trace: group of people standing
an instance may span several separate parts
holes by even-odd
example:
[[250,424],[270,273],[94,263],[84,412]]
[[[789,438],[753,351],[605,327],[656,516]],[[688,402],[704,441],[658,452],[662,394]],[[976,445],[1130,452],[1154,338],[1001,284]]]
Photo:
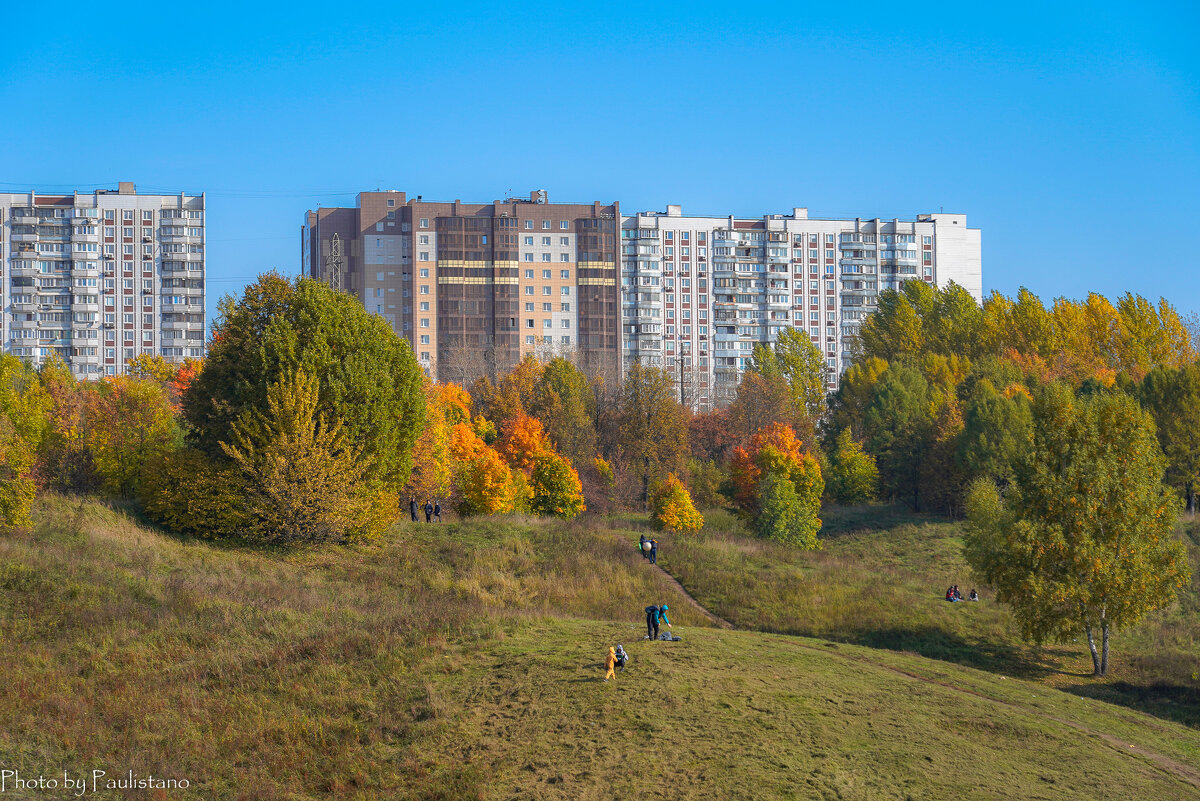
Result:
[[426,523],[433,522],[435,518],[437,522],[441,523],[441,510],[440,501],[433,501],[427,500],[423,507],[419,507],[415,497],[410,496],[409,509],[412,522],[418,522],[418,511],[423,508]]

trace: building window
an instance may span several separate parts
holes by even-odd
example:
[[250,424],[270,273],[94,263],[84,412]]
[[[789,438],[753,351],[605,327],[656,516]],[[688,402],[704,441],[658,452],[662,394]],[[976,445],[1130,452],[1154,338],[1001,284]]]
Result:
[[524,272],[524,278],[532,280],[534,277],[534,271],[531,269],[525,269]]
[[430,303],[427,301],[423,301],[419,303],[419,311],[426,312],[430,311]]
[[542,220],[542,230],[549,230],[551,227],[551,221],[547,220]]
[[422,245],[429,245],[429,235],[420,235],[418,243]]
[[560,271],[560,277],[563,279],[570,279],[570,271],[565,269]]
[[534,293],[534,287],[532,286],[527,286],[525,287],[524,287],[526,296],[527,295],[533,295]]
[[547,302],[542,304],[542,310],[545,312],[552,312],[552,303]]
[[560,262],[570,262],[571,258],[569,253],[562,253],[560,256]]
[[429,318],[421,318],[420,323],[420,328],[430,328],[430,323]]
[[551,261],[551,254],[549,253],[542,253],[542,260],[543,262],[547,262]]
[[547,296],[551,295],[552,289],[550,286],[544,286],[543,289],[543,296]]
[[525,311],[530,312],[534,312],[534,304],[531,302],[525,302]]
[[560,237],[560,245],[565,246],[569,246],[570,241],[569,237]]
[[571,311],[570,307],[570,303],[564,301],[561,305],[561,312],[569,312]]
[[530,246],[534,245],[534,238],[531,236],[525,236],[524,241],[525,245]]
[[421,335],[420,340],[420,344],[425,345],[430,345],[430,335]]
[[429,218],[420,218],[419,223],[419,228],[429,228]]
[[544,269],[542,272],[542,280],[549,280],[551,277],[551,271]]
[[542,237],[542,245],[545,246],[550,246],[551,244],[551,237],[545,236],[547,237]]
[[524,227],[527,231],[533,229],[533,220],[524,220]]
[[429,268],[421,268],[419,271],[419,276],[422,278],[429,278]]
[[388,199],[387,202],[387,206],[392,207],[394,207],[395,203],[395,199]]
[[565,286],[561,288],[561,294],[564,296],[568,296],[571,294],[569,286]]
[[419,252],[419,260],[424,261],[429,261],[429,252]]
[[531,253],[525,253],[524,256],[524,261],[528,262],[532,262],[534,260],[533,258],[533,254]]
[[390,220],[395,220],[395,211],[388,211],[387,214],[387,219]]
[[534,327],[534,320],[531,318],[527,318],[526,321],[526,328],[530,328],[530,329]]
[[429,295],[429,285],[421,285],[419,293],[423,295]]

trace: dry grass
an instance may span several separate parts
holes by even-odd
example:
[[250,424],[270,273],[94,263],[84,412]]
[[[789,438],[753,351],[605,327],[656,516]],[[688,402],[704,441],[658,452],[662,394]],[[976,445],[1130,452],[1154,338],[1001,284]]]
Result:
[[[0,635],[4,648],[4,703],[0,705],[0,767],[31,774],[98,769],[190,779],[193,790],[166,794],[98,793],[88,798],[254,799],[699,798],[950,798],[984,787],[993,798],[1095,798],[1107,789],[1129,797],[1200,798],[1180,775],[1054,719],[1058,716],[1182,763],[1200,761],[1200,743],[1194,733],[1105,705],[915,657],[754,633],[712,630],[634,552],[636,536],[589,523],[488,520],[439,527],[406,524],[376,546],[278,552],[172,539],[140,527],[126,514],[95,502],[41,498],[33,531],[0,538]],[[650,600],[670,602],[682,644],[640,642],[641,608]],[[635,661],[614,685],[599,682],[598,660],[613,642],[625,642]],[[741,552],[762,558],[761,544],[730,537],[715,542],[729,560]]]

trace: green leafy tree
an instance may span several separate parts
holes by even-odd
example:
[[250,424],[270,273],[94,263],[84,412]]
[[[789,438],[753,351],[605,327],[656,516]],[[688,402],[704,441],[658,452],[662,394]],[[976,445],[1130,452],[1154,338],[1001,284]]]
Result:
[[35,496],[36,488],[32,475],[39,446],[48,428],[48,416],[52,402],[40,384],[36,373],[17,358],[9,355],[0,355],[0,530],[29,524],[29,508]]
[[1147,374],[1138,391],[1143,404],[1155,419],[1158,440],[1167,460],[1166,481],[1183,491],[1188,513],[1196,512],[1196,485],[1200,478],[1200,363],[1193,363],[1179,369],[1159,365]]
[[369,538],[380,533],[396,516],[397,507],[394,494],[373,491],[365,480],[371,464],[363,455],[363,448],[349,440],[339,419],[326,423],[319,411],[320,401],[317,380],[301,371],[286,376],[268,387],[265,412],[251,407],[231,426],[231,441],[220,443],[225,454],[242,472],[246,486],[246,499],[250,536],[272,543],[317,543]]
[[817,516],[820,494],[818,490],[815,504],[812,498],[805,498],[799,492],[796,484],[781,472],[772,471],[765,474],[760,483],[760,513],[757,518],[756,525],[760,536],[811,550],[820,548],[821,544],[817,537],[822,522]]
[[541,516],[554,517],[570,520],[581,514],[586,508],[582,491],[582,484],[578,475],[568,460],[553,452],[546,452],[539,455],[535,460],[530,478],[531,493],[530,510]]
[[1030,407],[1023,394],[1017,394],[1010,398],[1001,395],[987,378],[975,382],[965,407],[963,431],[959,439],[958,450],[959,460],[970,479],[986,476],[1003,487],[1012,481],[1017,459],[1030,440],[1032,424]]
[[921,480],[923,465],[928,453],[933,424],[928,382],[918,370],[894,363],[888,367],[874,387],[872,398],[865,412],[863,423],[866,449],[876,458],[882,491],[886,496],[908,501],[916,511],[921,509]]
[[270,272],[246,288],[241,299],[223,298],[206,367],[184,393],[183,408],[194,444],[214,458],[223,458],[219,442],[232,442],[234,423],[251,411],[266,412],[268,387],[296,371],[319,378],[317,413],[331,424],[339,424],[349,444],[360,447],[370,466],[367,479],[395,493],[405,485],[411,469],[413,445],[425,422],[421,372],[409,347],[380,316],[369,314],[356,299],[306,277],[292,281]]
[[824,356],[801,329],[789,327],[781,330],[772,346],[758,346],[752,354],[750,369],[766,376],[779,375],[786,382],[793,408],[793,417],[817,418],[824,412],[826,403],[828,372]]
[[662,370],[634,362],[621,386],[615,418],[616,439],[609,451],[622,453],[628,466],[627,472],[640,484],[639,499],[643,505],[648,501],[650,484],[672,472],[680,472],[687,452],[687,429],[685,412],[676,399],[676,392],[671,377]]
[[586,375],[567,359],[559,357],[552,360],[545,365],[534,387],[529,413],[541,420],[546,434],[554,444],[557,451],[576,464],[584,464],[596,454],[597,440],[592,406],[593,396]]
[[875,460],[871,455],[865,452],[860,444],[852,438],[849,429],[844,429],[837,435],[833,451],[829,457],[828,489],[830,494],[837,503],[846,505],[866,503],[874,499],[879,476]]
[[[1161,482],[1165,463],[1155,438],[1153,423],[1132,398],[1117,394],[1103,394],[1077,399],[1062,385],[1052,385],[1041,392],[1034,403],[1032,442],[1003,498],[992,481],[980,478],[968,492],[965,554],[974,571],[996,590],[998,600],[1010,605],[1025,636],[1039,642],[1051,639],[1063,642],[1081,633],[1086,635],[1097,677],[1108,673],[1110,632],[1135,625],[1150,611],[1171,604],[1177,589],[1191,579],[1183,544],[1174,538],[1175,502]],[[1094,632],[1101,633],[1101,648],[1098,653]]]

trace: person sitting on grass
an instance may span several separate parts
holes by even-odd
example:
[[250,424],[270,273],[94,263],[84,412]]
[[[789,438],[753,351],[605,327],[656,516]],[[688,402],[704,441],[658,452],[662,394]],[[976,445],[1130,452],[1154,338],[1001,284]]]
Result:
[[628,655],[623,648],[623,645],[617,644],[615,651],[616,663],[617,667],[623,670],[629,660]]
[[979,597],[977,592],[975,588],[972,588],[968,596],[970,601],[978,601]]
[[614,648],[611,646],[605,660],[606,673],[604,679],[605,683],[611,678],[615,678],[614,668],[617,663],[617,659]]

